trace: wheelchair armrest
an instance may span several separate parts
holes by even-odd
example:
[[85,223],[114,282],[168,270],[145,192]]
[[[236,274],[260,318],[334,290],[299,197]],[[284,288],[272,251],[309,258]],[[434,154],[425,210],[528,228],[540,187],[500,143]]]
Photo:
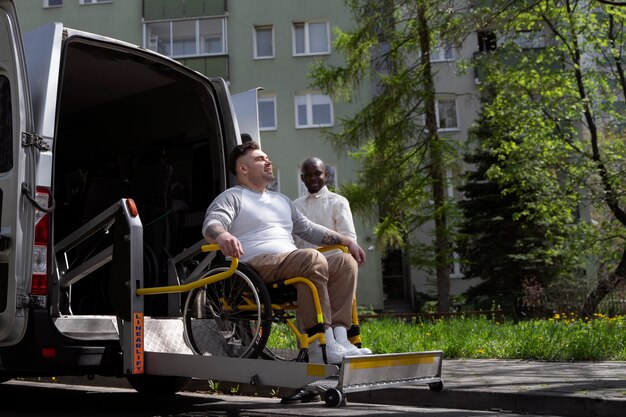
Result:
[[323,253],[326,252],[333,250],[340,250],[346,253],[350,253],[347,247],[343,245],[329,245],[327,246],[318,247],[317,250]]

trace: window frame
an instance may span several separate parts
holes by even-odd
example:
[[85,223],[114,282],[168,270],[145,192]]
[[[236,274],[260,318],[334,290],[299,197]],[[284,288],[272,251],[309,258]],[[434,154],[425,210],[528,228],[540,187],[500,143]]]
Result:
[[50,0],[43,0],[43,8],[53,8],[62,7],[63,5],[63,0],[60,0],[61,4],[57,4],[51,5],[49,4]]
[[[271,25],[255,25],[253,31],[253,59],[257,60],[270,59],[275,58],[275,33],[274,26],[270,24]],[[271,46],[271,55],[266,55],[260,56],[258,53],[258,33],[259,29],[270,29],[271,33],[270,48]]]
[[[452,131],[456,131],[460,130],[459,118],[457,102],[456,97],[436,97],[435,108],[437,125],[437,129],[439,132]],[[441,116],[440,118],[441,111],[440,106],[442,102],[454,102],[454,110],[455,116],[456,126],[452,127],[441,127]]]
[[[455,48],[451,45],[446,44],[442,43],[432,49],[430,56],[430,61],[434,63],[441,62],[454,62],[456,59],[456,55]],[[450,51],[451,56],[450,58],[446,57],[446,51]],[[437,57],[434,57],[436,51]]]
[[115,1],[113,0],[79,0],[79,5],[90,5],[101,4],[112,3]]
[[464,266],[461,261],[460,256],[455,250],[451,254],[451,262],[448,267],[449,273],[449,277],[452,279],[460,279],[465,277]]
[[277,102],[276,95],[271,95],[260,95],[257,99],[258,103],[265,102],[271,102],[273,107],[273,125],[269,126],[261,127],[261,119],[259,116],[259,131],[273,131],[277,130]]
[[[192,58],[212,56],[222,56],[228,54],[227,25],[226,16],[212,16],[208,17],[185,19],[157,20],[144,22],[143,27],[143,44],[144,48],[160,53],[174,59]],[[193,22],[195,33],[195,53],[191,54],[174,55],[175,44],[174,40],[175,38],[173,29],[175,23],[181,23],[183,22]],[[219,18],[221,25],[221,42],[222,52],[208,53],[202,52],[202,43],[203,39],[200,26],[202,21],[209,20],[218,20]],[[169,52],[160,52],[158,49],[158,39],[156,45],[156,49],[150,48],[151,41],[148,40],[149,32],[149,26],[158,24],[167,24],[169,27]]]
[[[294,57],[307,56],[331,55],[330,21],[321,20],[319,21],[296,21],[292,22],[292,54]],[[326,51],[320,52],[311,52],[311,40],[309,26],[315,24],[323,24],[326,26]],[[297,52],[296,29],[296,25],[304,25],[304,52],[301,53]]]
[[[305,92],[301,93],[297,93],[294,97],[294,107],[295,125],[296,129],[319,128],[331,127],[334,126],[334,108],[332,100],[330,96],[322,94],[318,92]],[[328,100],[330,115],[330,122],[327,124],[313,124],[313,97],[323,97]],[[306,114],[306,124],[304,125],[299,124],[298,98],[303,97],[305,98]]]

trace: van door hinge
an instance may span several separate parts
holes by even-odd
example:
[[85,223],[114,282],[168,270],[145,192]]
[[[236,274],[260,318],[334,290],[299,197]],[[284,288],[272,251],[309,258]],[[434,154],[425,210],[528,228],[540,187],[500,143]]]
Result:
[[27,132],[22,132],[22,146],[27,147],[33,146],[34,147],[41,151],[50,151],[51,147],[49,143],[46,142],[44,138],[40,136],[33,133]]

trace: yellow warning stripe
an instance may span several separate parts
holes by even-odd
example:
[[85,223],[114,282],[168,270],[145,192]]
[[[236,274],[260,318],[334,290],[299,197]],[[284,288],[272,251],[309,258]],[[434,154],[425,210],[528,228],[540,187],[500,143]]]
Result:
[[325,366],[320,364],[310,364],[308,365],[307,366],[307,375],[310,376],[325,377]]
[[403,357],[389,357],[385,358],[367,357],[351,358],[349,363],[350,369],[367,369],[383,367],[406,366],[412,365],[431,364],[435,363],[435,356],[407,356]]

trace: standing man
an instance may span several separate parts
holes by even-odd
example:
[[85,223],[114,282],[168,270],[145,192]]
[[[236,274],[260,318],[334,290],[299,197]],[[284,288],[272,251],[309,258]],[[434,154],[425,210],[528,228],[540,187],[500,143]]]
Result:
[[[267,190],[267,186],[274,180],[272,163],[256,142],[248,141],[235,147],[229,156],[228,170],[237,177],[238,185],[221,193],[208,207],[202,229],[203,235],[208,242],[218,244],[225,256],[237,257],[255,269],[266,283],[270,283],[298,276],[309,278],[317,289],[323,315],[327,363],[340,364],[344,356],[358,354],[345,348],[334,339],[333,326],[350,326],[352,302],[355,294],[358,266],[365,262],[365,253],[355,240],[310,221],[296,209],[292,201],[285,195]],[[299,315],[305,330],[314,329],[318,322],[312,295],[306,284],[296,284]],[[334,262],[329,262],[325,256],[315,249],[297,249],[292,234],[317,245],[327,245],[340,244],[348,247],[349,253],[341,253]],[[309,362],[323,362],[319,339],[308,345]]]
[[[295,207],[310,220],[351,238],[356,241],[357,238],[349,202],[346,198],[336,193],[329,191],[326,185],[328,174],[324,163],[319,157],[309,157],[301,164],[301,179],[309,193],[294,200]],[[371,350],[366,348],[358,348],[349,341],[347,335],[347,327],[337,324],[334,328],[334,335],[336,340],[349,351],[360,354],[371,354]],[[295,236],[296,245],[300,248],[309,248],[315,246]],[[342,251],[333,251],[326,254],[330,265],[334,262],[333,258]]]

